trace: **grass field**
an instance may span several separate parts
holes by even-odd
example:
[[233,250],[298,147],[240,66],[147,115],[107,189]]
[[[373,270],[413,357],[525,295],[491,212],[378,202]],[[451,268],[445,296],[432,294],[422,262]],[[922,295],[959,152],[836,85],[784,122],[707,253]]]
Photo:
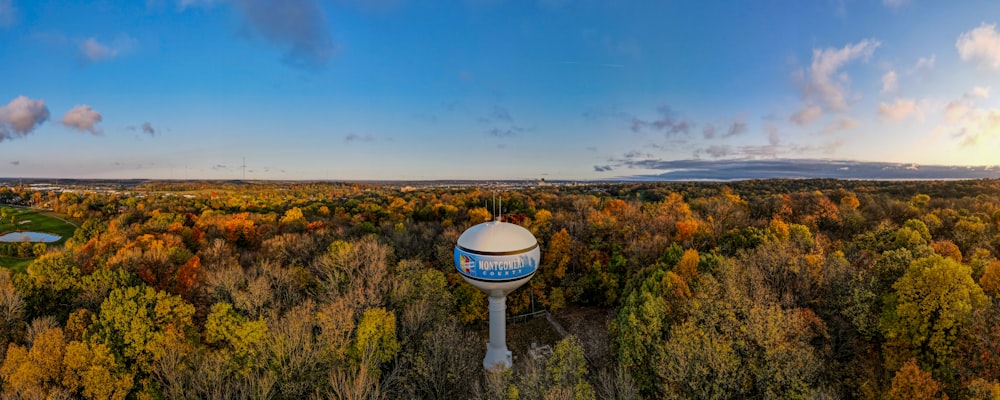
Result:
[[35,258],[31,258],[23,259],[11,257],[0,256],[0,267],[6,268],[14,272],[18,272],[25,273],[27,267]]
[[[47,246],[62,246],[75,232],[76,226],[68,222],[61,220],[58,214],[30,209],[0,206],[7,216],[0,221],[0,235],[15,231],[29,231],[53,234],[61,236],[60,240],[47,244]],[[0,266],[11,270],[23,272],[33,259],[24,259],[0,256]],[[9,217],[14,216],[13,224]]]

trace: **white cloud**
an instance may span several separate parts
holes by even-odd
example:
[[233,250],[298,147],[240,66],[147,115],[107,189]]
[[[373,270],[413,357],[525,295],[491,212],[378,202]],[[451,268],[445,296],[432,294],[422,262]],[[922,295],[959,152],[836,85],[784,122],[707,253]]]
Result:
[[882,85],[881,93],[890,93],[898,91],[898,81],[896,72],[894,70],[890,70],[883,75],[881,79]]
[[989,87],[982,87],[976,86],[964,95],[969,98],[980,98],[984,99],[989,98],[990,94],[989,95],[990,89]]
[[883,102],[879,104],[878,113],[880,118],[895,121],[901,121],[911,116],[919,113],[919,109],[916,102],[911,99],[898,99],[896,102],[889,104]]
[[909,2],[909,0],[883,0],[883,5],[890,8],[897,9],[901,7]]
[[68,127],[73,128],[81,132],[88,132],[95,135],[101,134],[102,130],[94,125],[102,120],[102,115],[87,105],[78,105],[67,112],[63,117],[60,123]]
[[113,57],[115,54],[110,48],[100,43],[94,38],[89,38],[80,44],[79,50],[83,56],[91,61],[99,61]]
[[956,47],[962,60],[976,63],[982,68],[995,69],[1000,69],[1000,33],[996,32],[996,24],[988,25],[984,23],[980,26],[968,32],[962,33],[956,41]]
[[137,41],[127,35],[121,35],[110,44],[105,44],[92,37],[80,42],[79,47],[80,55],[85,59],[91,62],[98,62],[108,60],[116,57],[131,50],[136,45]]
[[880,45],[879,41],[872,39],[866,39],[854,44],[839,48],[814,49],[812,63],[808,71],[808,75],[803,83],[803,93],[807,103],[814,101],[820,103],[828,109],[834,111],[845,111],[848,106],[848,98],[850,94],[850,80],[847,74],[839,70],[850,62],[858,59],[867,60]]
[[909,72],[919,75],[925,75],[934,69],[936,61],[936,55],[932,55],[929,57],[920,57]]
[[823,111],[821,107],[814,105],[808,106],[790,116],[790,120],[800,125],[806,125],[822,116]]
[[24,96],[19,96],[0,108],[0,142],[6,139],[10,139],[27,136],[37,127],[48,120],[50,114],[44,100],[34,100]]

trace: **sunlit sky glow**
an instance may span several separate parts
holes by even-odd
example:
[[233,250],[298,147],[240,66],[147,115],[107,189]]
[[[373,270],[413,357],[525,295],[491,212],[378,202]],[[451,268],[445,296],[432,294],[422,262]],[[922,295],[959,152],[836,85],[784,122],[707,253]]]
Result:
[[994,0],[774,1],[733,1],[478,0],[456,1],[376,0],[198,0],[80,1],[0,0],[0,177],[239,179],[245,156],[247,179],[492,179],[511,178],[596,179],[660,172],[639,167],[672,160],[825,159],[951,165],[1000,165],[1000,3]]

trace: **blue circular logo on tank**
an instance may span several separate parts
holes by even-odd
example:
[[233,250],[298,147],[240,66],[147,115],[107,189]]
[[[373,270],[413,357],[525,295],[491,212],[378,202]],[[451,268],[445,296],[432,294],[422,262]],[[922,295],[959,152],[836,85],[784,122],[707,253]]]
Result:
[[537,244],[529,248],[511,252],[482,252],[457,246],[454,250],[454,257],[456,268],[462,275],[474,280],[499,282],[516,280],[530,276],[536,271],[540,258],[540,252]]

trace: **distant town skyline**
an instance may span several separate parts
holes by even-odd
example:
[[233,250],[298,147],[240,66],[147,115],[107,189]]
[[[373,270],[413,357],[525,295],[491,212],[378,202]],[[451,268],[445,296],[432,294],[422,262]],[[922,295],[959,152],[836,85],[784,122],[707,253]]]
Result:
[[602,179],[669,174],[681,165],[734,167],[747,160],[801,160],[777,165],[792,167],[833,160],[914,165],[985,166],[1000,165],[1000,3],[993,1],[938,2],[929,0],[706,2],[622,2],[599,0],[463,0],[440,2],[401,0],[246,0],[48,1],[0,0],[0,177],[203,179],[242,179],[264,179],[291,180]]

